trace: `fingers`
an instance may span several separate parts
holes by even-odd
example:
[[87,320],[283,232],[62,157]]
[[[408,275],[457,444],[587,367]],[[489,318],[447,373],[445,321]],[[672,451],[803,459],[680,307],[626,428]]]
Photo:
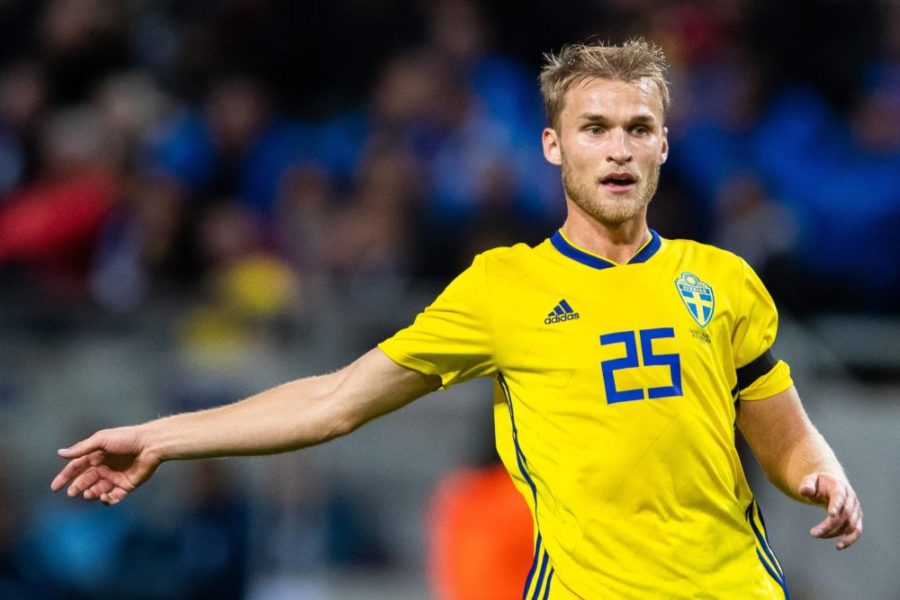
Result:
[[68,448],[60,449],[57,452],[60,457],[70,459],[79,457],[103,448],[100,440],[102,432],[97,432],[89,437],[73,445]]
[[91,466],[90,460],[90,456],[82,456],[69,462],[54,479],[51,483],[51,491],[58,491],[67,485],[71,481],[81,474],[85,470]]
[[815,526],[810,530],[810,534],[814,537],[819,538],[830,538],[835,537],[840,534],[847,525],[849,521],[849,516],[841,514],[837,516],[829,516]]
[[114,486],[109,480],[100,479],[94,484],[83,491],[83,498],[87,500],[94,500],[99,498],[102,494],[107,493],[114,489]]
[[100,478],[96,468],[89,468],[74,479],[67,489],[67,495],[70,497],[74,497],[80,494],[95,484]]
[[839,550],[847,548],[859,539],[862,533],[862,509],[858,498],[850,485],[845,481],[824,474],[805,477],[802,481],[800,487],[801,494],[815,501],[826,505],[827,516],[810,530],[811,536],[819,538],[839,538],[835,546]]
[[844,509],[845,502],[847,501],[848,495],[848,490],[847,486],[841,485],[830,494],[827,511],[829,515],[833,517],[839,515]]
[[841,534],[850,521],[854,505],[859,505],[854,495],[852,505],[845,506],[847,495],[846,490],[829,500],[828,514],[826,518],[818,524],[812,528],[810,533],[815,537],[824,538],[830,538]]
[[67,489],[67,496],[72,497],[80,495],[86,500],[91,501],[98,499],[105,504],[112,505],[124,499],[135,487],[125,475],[111,470],[103,464],[98,466],[92,466],[75,478]]
[[861,537],[863,530],[863,516],[861,508],[858,505],[854,515],[851,519],[850,526],[850,531],[841,537],[836,545],[837,550],[842,550],[850,546],[854,543]]
[[51,483],[51,490],[55,492],[60,490],[92,464],[96,464],[102,457],[102,445],[99,440],[101,431],[68,448],[60,449],[56,452],[60,457],[70,459],[69,463],[64,467]]
[[128,491],[124,490],[121,488],[115,488],[108,493],[102,494],[100,498],[101,502],[109,506],[117,504],[123,500],[128,494]]
[[102,501],[103,496],[108,494],[117,488],[113,483],[105,479],[100,479],[93,485],[84,491],[83,494],[84,499],[89,501],[99,499]]
[[99,500],[106,504],[117,504],[152,474],[159,463],[152,455],[142,456],[139,442],[132,428],[120,428],[113,430],[103,430],[72,446],[58,451],[59,456],[70,460],[51,482],[51,490],[59,491],[65,488],[69,497],[81,495],[87,501]]
[[818,486],[818,474],[811,474],[804,477],[801,481],[799,488],[800,495],[811,499],[817,499],[819,493]]

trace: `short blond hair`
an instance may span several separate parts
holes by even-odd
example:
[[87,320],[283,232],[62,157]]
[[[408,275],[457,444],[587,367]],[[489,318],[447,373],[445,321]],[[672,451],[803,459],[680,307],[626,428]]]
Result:
[[659,89],[664,118],[668,115],[670,100],[669,89],[664,75],[668,67],[662,48],[637,37],[620,46],[606,45],[602,43],[564,45],[558,54],[548,53],[544,55],[545,62],[540,75],[540,88],[550,126],[557,129],[560,115],[565,105],[565,95],[573,87],[586,79],[595,78],[624,81],[630,83],[646,77],[654,81]]

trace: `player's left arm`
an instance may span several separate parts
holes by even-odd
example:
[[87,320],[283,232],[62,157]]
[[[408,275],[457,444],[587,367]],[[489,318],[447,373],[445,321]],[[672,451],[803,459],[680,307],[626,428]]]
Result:
[[840,550],[848,547],[858,540],[863,530],[863,514],[859,500],[834,452],[806,415],[796,388],[792,388],[763,400],[742,401],[739,408],[737,424],[771,482],[796,500],[822,505],[827,511],[827,517],[811,529],[811,535],[818,538],[838,538],[836,547]]

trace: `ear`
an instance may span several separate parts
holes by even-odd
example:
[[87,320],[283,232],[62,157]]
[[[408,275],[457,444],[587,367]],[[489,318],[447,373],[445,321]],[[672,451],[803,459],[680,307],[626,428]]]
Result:
[[543,130],[542,135],[542,141],[544,157],[550,163],[558,166],[562,163],[561,154],[561,150],[558,133],[553,129],[548,127]]
[[669,150],[669,146],[667,137],[668,133],[668,128],[663,126],[662,131],[662,138],[661,159],[660,163],[662,164],[666,162],[668,157]]

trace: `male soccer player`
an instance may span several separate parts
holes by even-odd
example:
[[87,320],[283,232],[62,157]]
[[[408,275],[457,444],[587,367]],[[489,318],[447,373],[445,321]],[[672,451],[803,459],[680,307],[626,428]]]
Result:
[[522,595],[532,599],[787,598],[783,569],[771,548],[762,516],[748,485],[735,448],[735,426],[743,433],[770,480],[793,498],[822,505],[828,515],[810,531],[814,537],[837,538],[838,550],[853,544],[863,532],[860,503],[832,450],[807,418],[786,365],[772,354],[778,318],[769,294],[746,262],[730,253],[696,242],[663,239],[647,225],[646,214],[669,150],[665,121],[669,105],[664,58],[659,48],[640,40],[620,46],[572,45],[548,57],[540,78],[549,121],[542,138],[545,159],[561,167],[568,215],[561,229],[535,248],[521,244],[482,253],[412,324],[337,373],[294,381],[231,405],[98,432],[58,454],[69,461],[52,483],[52,489],[115,505],[149,478],[162,461],[213,456],[264,454],[298,449],[342,435],[433,390],[476,377],[494,377],[496,441],[501,458],[533,512],[535,537],[534,557]]

